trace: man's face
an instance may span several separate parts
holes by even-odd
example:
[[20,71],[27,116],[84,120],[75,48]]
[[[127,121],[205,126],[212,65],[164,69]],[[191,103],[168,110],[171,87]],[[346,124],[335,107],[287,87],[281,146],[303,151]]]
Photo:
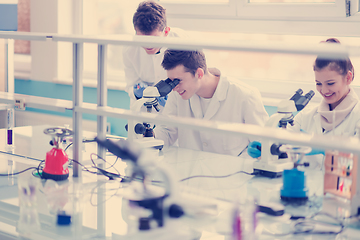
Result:
[[182,97],[182,99],[186,100],[190,99],[193,95],[197,93],[197,92],[200,88],[200,82],[196,76],[196,73],[195,76],[191,73],[185,71],[185,67],[183,65],[179,65],[173,69],[169,70],[167,70],[167,75],[171,80],[178,79],[180,80],[179,84],[172,90],[175,91]]
[[[145,34],[140,31],[139,30],[135,28],[136,34],[136,35],[143,36],[151,36],[164,37],[168,35],[169,28],[167,27],[163,30],[165,31],[161,31],[157,29],[153,31],[153,32],[149,34]],[[143,47],[147,54],[155,54],[159,52],[160,48],[157,48]]]

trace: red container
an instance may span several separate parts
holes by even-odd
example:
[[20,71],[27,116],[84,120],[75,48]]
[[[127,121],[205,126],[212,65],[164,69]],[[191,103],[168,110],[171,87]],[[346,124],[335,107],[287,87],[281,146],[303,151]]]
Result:
[[59,148],[52,148],[48,153],[47,151],[45,162],[45,166],[42,173],[42,177],[46,179],[52,179],[56,181],[65,180],[68,178],[69,174],[68,166],[69,162],[68,161],[68,157],[64,150]]

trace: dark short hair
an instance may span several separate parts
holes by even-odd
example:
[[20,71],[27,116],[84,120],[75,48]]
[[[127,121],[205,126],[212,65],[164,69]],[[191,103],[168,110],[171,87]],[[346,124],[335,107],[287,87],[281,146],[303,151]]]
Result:
[[[335,71],[341,75],[345,76],[348,72],[348,71],[352,72],[352,79],[354,79],[354,68],[348,56],[344,56],[343,58],[326,58],[318,56],[316,59],[313,67],[314,71],[319,71],[327,67],[328,67],[332,70]],[[330,38],[325,41],[325,43],[336,43],[340,44],[339,40],[335,38]]]
[[166,10],[160,5],[159,4],[152,1],[145,1],[140,3],[136,11],[133,16],[133,24],[135,29],[140,31],[144,34],[150,34],[155,30],[163,31],[167,25],[166,20]]
[[185,71],[192,73],[194,76],[198,68],[202,68],[205,73],[207,70],[206,61],[204,53],[201,51],[189,51],[175,50],[167,49],[164,54],[164,58],[162,62],[162,65],[165,70],[170,70],[180,65],[182,65],[185,67]]

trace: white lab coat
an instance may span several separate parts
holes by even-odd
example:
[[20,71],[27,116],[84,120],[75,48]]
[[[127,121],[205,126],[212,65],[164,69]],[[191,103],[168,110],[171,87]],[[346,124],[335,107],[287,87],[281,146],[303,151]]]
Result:
[[358,102],[353,109],[345,118],[341,123],[332,130],[327,132],[323,132],[321,125],[321,116],[318,112],[318,106],[311,109],[305,109],[297,114],[294,119],[294,126],[290,127],[292,130],[299,131],[301,129],[310,134],[337,135],[349,136],[353,136],[357,135],[357,126],[360,122],[360,103]]
[[[309,109],[305,108],[295,116],[294,121],[294,126],[290,126],[289,129],[296,131],[300,131],[300,129],[310,134],[345,136],[354,136],[358,135],[357,126],[360,122],[360,103],[358,102],[351,111],[340,124],[330,131],[324,132],[321,125],[321,116],[318,110],[318,106]],[[320,168],[323,164],[324,157],[321,153],[317,155],[305,156],[303,160],[309,162],[311,168]]]
[[[257,89],[247,85],[238,81],[231,80],[227,77],[221,76],[216,90],[210,102],[206,112],[203,115],[199,96],[195,94],[188,100],[183,100],[179,94],[174,91],[170,93],[166,104],[162,114],[167,115],[172,115],[184,117],[226,122],[233,122],[259,125],[263,126],[268,119],[268,115],[262,102],[260,93]],[[177,139],[179,147],[237,156],[242,153],[249,143],[249,139],[245,137],[234,137],[206,132],[202,132],[183,128],[179,130],[175,127],[167,127],[162,125],[155,128],[155,137],[164,140],[165,146],[174,144]]]
[[[123,51],[123,56],[125,76],[126,84],[125,91],[129,94],[130,100],[130,106],[136,101],[136,97],[134,96],[133,89],[134,85],[142,81],[146,83],[150,86],[154,85],[161,80],[165,80],[167,76],[166,72],[161,65],[164,55],[166,48],[160,49],[160,53],[151,55],[147,54],[145,50],[141,47],[135,46],[126,46]],[[169,33],[167,37],[186,37],[185,31],[175,28],[171,28]]]

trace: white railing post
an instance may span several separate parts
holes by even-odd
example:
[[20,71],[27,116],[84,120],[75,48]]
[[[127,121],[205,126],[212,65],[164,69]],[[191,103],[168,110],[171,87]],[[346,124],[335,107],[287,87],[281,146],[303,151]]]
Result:
[[[106,77],[107,77],[106,71],[107,55],[107,45],[103,45],[99,44],[98,47],[98,65],[97,88],[97,106],[100,107],[106,107],[107,105],[107,81]],[[107,117],[106,116],[98,115],[97,118],[97,133],[98,137],[105,138],[106,136],[107,121]],[[104,159],[105,159],[105,149],[102,147],[98,145],[98,153],[97,151],[98,156]]]
[[[98,65],[97,88],[97,107],[107,107],[107,73],[106,69],[107,63],[107,45],[103,45],[99,44],[98,47]],[[97,229],[100,236],[105,236],[105,229],[106,225],[105,214],[105,204],[99,204],[105,202],[105,198],[104,194],[99,194],[104,192],[103,187],[99,187],[97,197],[98,204],[97,213]],[[106,137],[107,117],[103,115],[97,115],[97,136],[103,139]],[[106,151],[104,147],[98,145],[97,149],[97,153],[100,158],[106,159]],[[104,164],[101,162],[98,166],[99,168],[103,168]]]
[[5,71],[4,75],[5,79],[5,92],[14,93],[14,40],[12,39],[4,39],[5,41],[4,51],[5,67]]
[[[73,159],[81,163],[82,159],[82,113],[77,111],[77,107],[81,108],[83,103],[83,85],[82,81],[83,67],[83,43],[73,43],[73,129],[74,133],[73,140]],[[73,165],[73,177],[81,177],[81,167],[78,163],[74,162]]]

